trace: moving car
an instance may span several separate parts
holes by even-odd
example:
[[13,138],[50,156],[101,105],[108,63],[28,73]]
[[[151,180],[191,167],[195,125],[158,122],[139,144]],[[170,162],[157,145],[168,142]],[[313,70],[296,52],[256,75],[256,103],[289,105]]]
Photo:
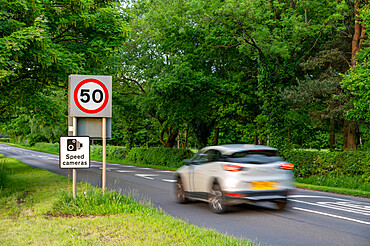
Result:
[[287,196],[294,190],[293,183],[293,164],[285,162],[281,157],[277,156],[277,149],[266,146],[259,145],[237,144],[227,145],[213,146],[202,148],[191,160],[185,160],[186,164],[176,171],[176,194],[178,203],[185,203],[192,199],[208,202],[211,210],[216,213],[222,213],[226,211],[228,206],[232,205],[262,201],[269,201],[274,202],[279,210],[283,210],[287,205]]

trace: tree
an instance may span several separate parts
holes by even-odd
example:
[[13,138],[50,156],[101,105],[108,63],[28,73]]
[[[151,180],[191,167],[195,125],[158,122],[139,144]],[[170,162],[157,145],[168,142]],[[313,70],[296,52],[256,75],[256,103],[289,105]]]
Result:
[[357,144],[357,138],[359,125],[349,121],[347,118],[354,120],[363,120],[367,121],[369,102],[368,104],[369,96],[369,80],[367,79],[369,74],[368,70],[369,68],[368,63],[369,51],[368,40],[366,32],[366,24],[370,18],[368,0],[362,1],[356,0],[354,4],[354,32],[352,40],[351,65],[350,71],[344,77],[342,84],[345,89],[347,89],[352,96],[350,100],[354,108],[350,107],[346,116],[345,125],[345,138],[344,149],[355,149]]
[[350,94],[350,101],[353,106],[348,110],[346,115],[349,119],[356,120],[361,122],[370,123],[370,92],[369,70],[370,68],[369,63],[370,49],[368,36],[366,26],[370,19],[370,11],[368,1],[355,1],[354,9],[355,11],[355,15],[354,32],[352,42],[352,50],[351,57],[352,55],[351,69],[343,77],[342,85]]
[[[4,118],[16,117],[16,112],[20,110],[27,111],[28,114],[37,114],[47,103],[42,95],[51,95],[49,91],[58,88],[67,89],[67,75],[72,74],[106,74],[107,59],[116,54],[117,47],[122,44],[129,29],[126,21],[128,17],[119,0],[104,1],[96,0],[51,1],[45,0],[34,1],[30,0],[21,1],[9,0],[0,0],[0,52],[0,81],[1,85],[0,96],[0,112]],[[41,112],[51,115],[53,111]]]
[[200,15],[206,16],[202,22],[205,32],[209,34],[206,39],[208,44],[214,47],[235,48],[239,51],[240,55],[249,57],[250,61],[254,61],[255,67],[255,72],[252,76],[257,77],[257,96],[261,102],[260,109],[264,116],[257,119],[268,119],[267,123],[269,129],[270,139],[274,145],[282,144],[286,130],[282,116],[286,106],[280,99],[279,91],[287,86],[294,85],[297,78],[302,78],[304,74],[298,65],[314,53],[319,45],[326,40],[322,37],[331,32],[341,17],[339,10],[345,3],[339,4],[335,1],[280,1],[243,1],[231,0],[229,1],[212,1],[212,3],[203,1],[192,1],[200,6],[199,11]]
[[[291,106],[291,110],[306,114],[311,118],[311,125],[317,125],[316,121],[323,122],[328,121],[330,135],[329,140],[327,145],[334,150],[335,146],[336,123],[343,121],[343,109],[345,102],[343,97],[332,95],[343,95],[343,91],[340,87],[340,78],[338,74],[332,71],[328,76],[323,76],[317,79],[312,79],[311,77],[307,77],[303,80],[298,80],[298,85],[286,88],[281,95],[283,99],[288,101]],[[305,141],[309,140],[307,135]],[[306,125],[306,129],[311,127]],[[302,125],[305,125],[303,120]]]

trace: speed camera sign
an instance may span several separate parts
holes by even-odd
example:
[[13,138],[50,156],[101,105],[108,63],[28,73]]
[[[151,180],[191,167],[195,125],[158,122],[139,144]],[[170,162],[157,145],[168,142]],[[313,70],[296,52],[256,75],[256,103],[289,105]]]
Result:
[[69,115],[73,117],[112,117],[112,76],[100,76],[78,75],[69,75],[69,99],[70,111]]
[[81,168],[90,168],[90,138],[86,136],[80,137],[75,136],[69,137],[60,137],[60,154],[59,158],[60,162],[60,168],[68,168],[72,169]]

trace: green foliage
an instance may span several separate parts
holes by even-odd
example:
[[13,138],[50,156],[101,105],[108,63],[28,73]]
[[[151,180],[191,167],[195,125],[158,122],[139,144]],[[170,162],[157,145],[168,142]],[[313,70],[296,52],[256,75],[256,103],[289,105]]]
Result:
[[59,154],[59,142],[55,143],[51,143],[39,142],[40,143],[36,143],[34,146],[35,149],[45,151],[51,153],[55,153]]
[[[370,123],[370,66],[370,62],[367,58],[356,66],[351,68],[349,72],[344,77],[342,82],[342,86],[350,92],[351,96],[351,101],[354,107],[348,110],[348,116],[352,119],[357,120],[361,120]],[[370,52],[370,47],[369,51],[366,52]]]
[[322,176],[318,175],[316,176],[312,176],[305,178],[296,178],[296,181],[302,183],[309,184],[326,187],[332,187],[348,189],[355,190],[370,192],[370,181],[365,179],[361,176],[354,176],[344,175],[332,177],[333,176]]
[[53,134],[62,134],[58,129],[57,133],[52,128],[62,124],[66,127],[67,102],[64,97],[68,87],[68,74],[108,74],[108,61],[117,55],[118,47],[123,44],[129,30],[128,21],[129,16],[120,0],[111,0],[107,1],[93,0],[54,1],[42,0],[37,1],[29,0],[20,1],[10,0],[0,0],[0,87],[0,112],[3,117],[0,121],[9,120],[25,113],[32,119],[35,115],[37,125],[49,131],[42,132],[49,141]]
[[122,195],[115,191],[107,191],[103,194],[101,189],[98,189],[88,184],[86,184],[80,195],[78,195],[75,200],[71,192],[62,192],[59,197],[58,201],[54,203],[50,214],[56,216],[62,216],[69,215],[73,216],[92,215],[111,215],[125,213],[127,214],[132,213],[141,213],[146,212],[146,214],[155,212],[154,210],[148,209],[147,205],[138,203],[134,198]]
[[286,161],[292,162],[295,166],[293,171],[296,177],[301,178],[307,178],[311,176],[329,176],[333,177],[348,176],[361,176],[364,182],[370,182],[369,172],[370,166],[370,153],[367,151],[349,151],[339,152],[317,151],[295,150],[288,150],[286,151],[282,151],[282,155]]
[[[128,149],[124,147],[117,146],[107,145],[106,151],[106,155],[107,159],[109,159],[113,161],[116,160],[122,160],[126,158],[128,153]],[[91,158],[95,159],[99,159],[98,160],[102,158],[102,146],[100,145],[90,145],[90,152]]]
[[1,189],[7,185],[8,175],[8,170],[5,165],[5,162],[6,160],[4,155],[0,155],[0,189]]
[[0,142],[9,143],[10,142],[10,138],[0,138]]
[[123,147],[117,146],[107,146],[107,156],[109,159],[116,160],[122,160],[126,158],[129,151],[128,149]]
[[141,147],[131,148],[127,156],[127,160],[137,163],[167,167],[179,167],[183,165],[183,160],[191,158],[193,154],[190,150],[186,149],[176,149],[168,148],[152,147],[148,149]]
[[[353,29],[353,5],[346,1],[318,0],[311,1],[263,0],[246,1],[234,0],[175,0],[171,1],[153,0],[136,0],[124,5],[121,0],[73,0],[69,1],[29,0],[0,0],[0,102],[1,122],[6,122],[5,130],[18,142],[56,142],[61,135],[67,135],[67,74],[97,74],[113,76],[113,111],[112,144],[128,147],[162,145],[171,149],[179,139],[182,147],[194,146],[199,147],[215,143],[257,142],[274,146],[302,146],[324,148],[336,133],[342,132],[345,102],[338,74],[346,72],[350,59],[350,41]],[[347,112],[354,120],[369,121],[368,59],[369,49],[365,39],[357,58],[359,65],[344,76],[342,87],[349,91],[354,107]],[[361,18],[368,22],[368,7],[361,9]],[[115,158],[121,159],[126,153],[119,153]],[[361,136],[366,145],[369,140]],[[334,120],[334,124],[328,124],[328,120]],[[331,140],[330,147],[336,147]]]

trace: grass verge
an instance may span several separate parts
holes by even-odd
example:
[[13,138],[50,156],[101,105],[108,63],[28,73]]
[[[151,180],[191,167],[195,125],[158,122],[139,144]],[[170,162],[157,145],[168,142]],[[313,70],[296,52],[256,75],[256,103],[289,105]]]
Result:
[[366,197],[370,197],[370,182],[365,182],[363,176],[337,176],[339,177],[331,176],[323,176],[313,176],[306,178],[296,178],[296,186],[300,188],[314,190],[318,190],[322,191],[355,196]]
[[0,190],[0,245],[133,245],[254,245],[249,241],[218,233],[212,230],[198,227],[172,217],[160,211],[151,208],[149,204],[138,203],[134,198],[124,196],[112,191],[107,191],[103,197],[101,190],[84,183],[78,183],[78,192],[76,200],[72,199],[70,179],[52,173],[44,170],[31,167],[15,159],[5,157],[0,155],[0,159],[6,166],[9,171],[7,185]]
[[351,189],[342,188],[334,187],[320,186],[311,184],[299,183],[297,181],[296,186],[298,188],[312,190],[327,192],[331,192],[332,193],[349,195],[354,196],[365,197],[370,198],[370,192],[366,191]]

